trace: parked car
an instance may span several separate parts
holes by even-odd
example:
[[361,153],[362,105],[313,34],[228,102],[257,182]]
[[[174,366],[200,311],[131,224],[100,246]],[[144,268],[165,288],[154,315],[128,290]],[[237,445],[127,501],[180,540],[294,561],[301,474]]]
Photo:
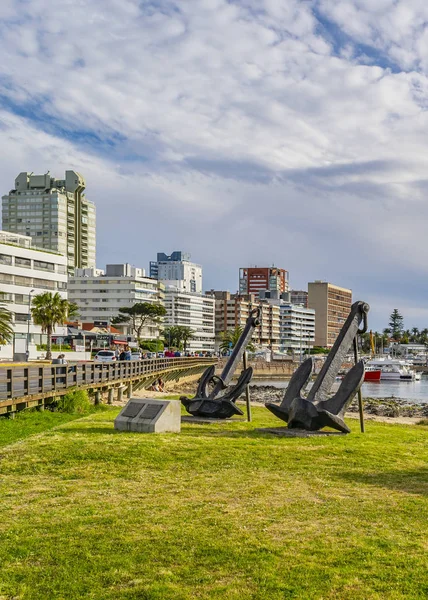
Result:
[[111,362],[116,361],[116,356],[114,351],[108,350],[101,350],[95,355],[94,360],[96,362]]
[[131,352],[131,360],[141,360],[142,356],[142,353],[140,351],[136,350]]

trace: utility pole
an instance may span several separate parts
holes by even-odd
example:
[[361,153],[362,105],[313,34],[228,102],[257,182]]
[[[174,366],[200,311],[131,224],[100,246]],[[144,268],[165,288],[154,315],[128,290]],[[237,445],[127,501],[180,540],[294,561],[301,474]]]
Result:
[[33,294],[35,290],[33,288],[29,293],[28,309],[27,320],[27,329],[26,350],[26,362],[29,362],[29,354],[30,334],[31,311],[31,306],[32,294]]

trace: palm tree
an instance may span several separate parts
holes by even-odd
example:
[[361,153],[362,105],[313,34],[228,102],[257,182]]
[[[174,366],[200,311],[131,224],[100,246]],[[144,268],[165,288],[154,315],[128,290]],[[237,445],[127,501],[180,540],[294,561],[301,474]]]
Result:
[[7,309],[3,303],[0,303],[0,344],[5,344],[10,341],[13,335],[13,331],[11,323],[12,323],[12,313]]
[[411,337],[411,341],[416,342],[419,340],[420,333],[418,328],[417,327],[413,327],[411,330],[412,335]]
[[[240,326],[236,326],[233,330],[227,330],[221,333],[222,340],[220,346],[220,350],[224,353],[234,348],[236,345],[244,329]],[[254,346],[251,342],[247,344],[247,350],[252,352],[256,351]]]
[[180,329],[180,334],[181,340],[183,343],[183,347],[185,353],[187,350],[187,345],[188,341],[194,338],[194,330],[187,326],[181,326]]
[[75,317],[78,309],[77,305],[62,298],[58,292],[54,294],[50,292],[45,292],[34,297],[32,312],[34,323],[41,326],[42,332],[47,334],[47,346],[46,359],[52,359],[51,344],[52,333],[57,325],[63,325],[66,320]]

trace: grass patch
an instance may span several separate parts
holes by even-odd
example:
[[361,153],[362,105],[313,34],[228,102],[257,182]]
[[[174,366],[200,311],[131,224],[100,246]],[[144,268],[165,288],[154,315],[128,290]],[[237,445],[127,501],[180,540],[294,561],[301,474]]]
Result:
[[368,422],[366,435],[358,434],[358,420],[349,420],[354,433],[345,437],[291,439],[256,433],[254,427],[280,425],[265,408],[253,407],[253,424],[242,422],[208,425],[184,424],[181,434],[150,435],[114,432],[113,421],[119,409],[93,414],[1,450],[0,476],[0,598],[27,600],[46,598],[176,600],[204,599],[249,600],[320,599],[387,600],[427,598],[428,459],[427,428]]
[[51,429],[80,417],[75,415],[46,411],[41,412],[28,410],[17,413],[15,419],[10,419],[6,417],[0,417],[0,447],[6,446],[16,441],[22,440],[28,437]]

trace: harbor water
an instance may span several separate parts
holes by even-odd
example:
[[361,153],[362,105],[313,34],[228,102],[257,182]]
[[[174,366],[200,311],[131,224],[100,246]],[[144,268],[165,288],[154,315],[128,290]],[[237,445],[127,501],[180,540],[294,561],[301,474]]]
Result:
[[[379,398],[398,398],[416,403],[428,403],[428,376],[423,375],[420,381],[393,381],[367,382],[362,385],[362,392],[364,397]],[[252,386],[271,386],[280,389],[285,389],[289,382],[285,381],[264,380],[266,381],[257,380],[251,383]],[[334,384],[332,391],[337,390],[341,382],[339,381]],[[308,389],[311,389],[309,384]]]

